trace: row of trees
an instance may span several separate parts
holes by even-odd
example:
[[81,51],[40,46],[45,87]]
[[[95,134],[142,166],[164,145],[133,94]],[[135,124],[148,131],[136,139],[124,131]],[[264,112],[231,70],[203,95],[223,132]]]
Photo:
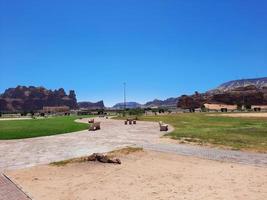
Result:
[[157,113],[164,113],[171,112],[166,108],[135,108],[131,109],[127,109],[124,111],[122,111],[118,112],[124,116],[126,115],[135,116],[140,116],[146,113],[147,112],[151,112],[156,114]]

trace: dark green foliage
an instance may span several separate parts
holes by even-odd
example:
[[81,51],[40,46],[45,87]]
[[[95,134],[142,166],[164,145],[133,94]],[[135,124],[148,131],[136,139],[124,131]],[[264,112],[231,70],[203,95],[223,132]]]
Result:
[[144,114],[144,109],[138,108],[134,108],[136,109],[131,109],[128,111],[129,115],[132,115],[139,116],[143,114]]

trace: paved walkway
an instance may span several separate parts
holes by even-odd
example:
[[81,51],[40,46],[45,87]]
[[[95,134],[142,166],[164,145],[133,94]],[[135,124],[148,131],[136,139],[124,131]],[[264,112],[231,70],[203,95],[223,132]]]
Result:
[[24,193],[11,181],[6,177],[0,174],[0,200],[30,200],[30,198]]
[[[217,149],[181,144],[171,144],[161,143],[159,137],[163,134],[159,130],[158,123],[152,122],[142,122],[138,121],[136,125],[124,125],[123,121],[107,119],[96,119],[101,121],[101,130],[93,132],[90,132],[86,130],[73,133],[51,136],[18,140],[0,141],[0,172],[6,170],[26,167],[40,164],[44,164],[52,162],[90,154],[96,152],[106,152],[123,146],[134,145],[141,146],[148,149],[166,152],[170,152],[182,155],[196,156],[201,158],[224,161],[237,162],[237,163],[250,164],[258,166],[267,167],[267,154],[251,153]],[[85,118],[82,122],[88,122]]]
[[162,144],[158,143],[160,144],[145,144],[144,148],[152,150],[164,152],[173,153],[180,155],[191,156],[213,160],[229,162],[233,162],[243,164],[253,165],[261,167],[267,167],[267,154],[253,153],[237,151],[218,149],[196,146],[180,144]]
[[[101,130],[95,131],[90,131],[86,130],[73,133],[64,134],[42,137],[25,139],[15,140],[4,140],[0,141],[0,172],[6,169],[14,169],[49,163],[53,161],[57,161],[90,154],[97,152],[105,152],[113,150],[117,148],[129,145],[141,145],[143,144],[157,141],[162,134],[159,130],[158,124],[153,122],[140,122],[138,121],[136,125],[124,125],[123,121],[113,120],[109,119],[97,118],[98,121],[101,121]],[[84,119],[83,122],[87,122],[89,120]]]

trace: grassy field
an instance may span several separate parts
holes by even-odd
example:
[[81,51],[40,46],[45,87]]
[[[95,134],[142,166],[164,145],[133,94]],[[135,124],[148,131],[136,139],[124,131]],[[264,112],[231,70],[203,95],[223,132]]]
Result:
[[73,121],[79,117],[69,116],[63,116],[61,117],[57,117],[41,119],[20,120],[0,121],[0,140],[29,138],[34,137],[53,135],[72,132],[87,129],[89,124],[77,123]]
[[168,134],[171,138],[176,139],[203,144],[212,144],[218,146],[224,146],[229,147],[233,149],[241,149],[254,150],[262,152],[267,152],[267,118],[238,118],[234,117],[214,116],[210,116],[206,114],[202,114],[192,113],[187,114],[181,113],[183,114],[160,116],[146,116],[140,117],[141,120],[152,121],[162,121],[166,123],[171,124],[175,129],[173,132]]

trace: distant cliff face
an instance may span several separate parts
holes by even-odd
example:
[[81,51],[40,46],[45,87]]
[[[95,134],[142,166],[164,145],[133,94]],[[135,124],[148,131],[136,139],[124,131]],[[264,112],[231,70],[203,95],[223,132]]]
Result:
[[201,106],[205,104],[203,103],[207,103],[207,100],[205,95],[201,94],[200,94],[196,92],[195,94],[190,96],[186,95],[181,95],[183,96],[179,97],[177,104],[177,107],[184,108],[182,109],[198,108],[203,107]]
[[43,87],[36,87],[32,86],[28,87],[24,86],[17,86],[16,88],[11,88],[7,89],[4,93],[0,95],[0,111],[14,112],[17,111],[34,111],[41,110],[45,106],[68,106],[72,109],[76,109],[78,107],[75,93],[72,89],[67,96],[64,89],[62,88],[53,91],[47,89]]
[[95,103],[89,102],[78,102],[78,105],[80,109],[90,109],[88,110],[93,109],[103,109],[105,108],[104,103],[103,101],[100,101]]
[[215,93],[227,92],[235,90],[246,90],[244,89],[250,90],[248,89],[255,90],[260,90],[266,88],[267,90],[267,77],[263,77],[265,78],[250,79],[246,79],[230,81],[222,84],[217,88],[213,90],[209,91]]
[[189,108],[200,108],[205,103],[225,104],[234,105],[267,105],[267,78],[260,78],[258,79],[248,79],[232,81],[225,83],[221,85],[217,88],[201,94],[197,93],[189,96],[185,95],[181,96],[177,104],[178,107],[186,109]]
[[175,108],[176,104],[177,106],[178,98],[169,98],[165,100],[160,100],[156,99],[152,101],[148,102],[145,105],[144,103],[144,107],[165,107],[174,106]]
[[[126,108],[130,108],[131,109],[136,108],[140,108],[141,106],[142,105],[136,102],[126,102]],[[118,109],[123,109],[124,107],[124,103],[118,103],[114,105],[113,108]]]

